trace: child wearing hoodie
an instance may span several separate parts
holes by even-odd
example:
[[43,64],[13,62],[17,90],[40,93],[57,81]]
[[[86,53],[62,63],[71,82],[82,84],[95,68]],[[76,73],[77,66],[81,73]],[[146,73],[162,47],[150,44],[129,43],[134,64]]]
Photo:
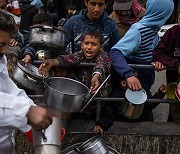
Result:
[[[98,32],[94,30],[88,30],[84,35],[81,46],[81,50],[72,54],[65,55],[61,55],[58,57],[54,59],[48,59],[43,62],[39,67],[39,71],[43,76],[48,77],[49,73],[49,72],[53,67],[57,67],[61,69],[71,67],[72,71],[65,76],[70,78],[77,77],[73,79],[78,80],[83,83],[88,87],[90,88],[91,92],[91,93],[95,93],[98,88],[102,82],[110,72],[111,65],[111,61],[110,60],[107,52],[103,51],[102,42],[103,42],[102,35]],[[84,110],[85,111],[81,114],[74,114],[74,117],[79,118],[83,118],[94,119],[95,117],[96,106],[92,103]],[[105,84],[100,91],[100,95],[103,96],[107,96],[110,92],[111,88],[109,82],[106,82]],[[77,65],[82,62],[89,63],[95,63],[95,67],[86,67],[79,68],[73,67],[72,69],[72,66],[77,66]]]
[[[116,84],[114,78],[118,81],[123,79],[127,82],[128,88],[134,91],[141,90],[142,88],[146,91],[148,98],[152,98],[150,90],[154,82],[155,78],[155,74],[153,69],[138,69],[137,74],[138,72],[138,79],[135,75],[134,70],[127,64],[136,64],[151,65],[153,60],[152,53],[153,49],[155,48],[159,41],[158,31],[163,24],[167,21],[171,14],[174,8],[174,4],[172,0],[148,0],[146,4],[146,13],[144,17],[138,22],[132,25],[123,38],[120,39],[117,44],[112,47],[109,54],[112,62],[112,65],[115,70],[115,74],[116,75],[112,74],[112,96],[117,93],[118,96],[121,91],[121,97],[123,97],[125,92],[119,85],[118,82]],[[151,104],[147,104],[143,111],[141,119],[136,120],[142,121],[153,120],[152,108]],[[110,104],[111,108],[120,108],[120,104],[118,101],[116,107],[114,102]],[[155,64],[158,62],[154,62]]]
[[[110,18],[109,18],[107,13],[105,10],[108,3],[108,0],[84,0],[86,8],[88,9],[85,9],[81,10],[79,14],[77,15],[72,16],[68,21],[66,21],[63,27],[65,32],[66,32],[66,38],[65,43],[68,49],[67,49],[69,53],[73,53],[78,51],[81,50],[81,46],[83,35],[90,29],[96,30],[96,31],[100,32],[103,36],[103,44],[104,51],[109,52],[112,46],[116,44],[120,38],[119,35],[117,26],[115,22]],[[71,44],[69,49],[67,44]]]
[[146,4],[146,13],[144,17],[138,22],[132,25],[123,38],[119,40],[117,44],[113,46],[111,50],[110,51],[110,59],[112,60],[112,64],[117,73],[120,74],[121,77],[126,79],[128,86],[131,90],[139,90],[142,88],[146,90],[148,92],[154,82],[155,76],[154,70],[150,69],[149,70],[145,69],[139,69],[138,72],[138,76],[139,80],[134,76],[134,72],[133,69],[127,64],[142,64],[149,65],[151,64],[153,60],[152,53],[153,49],[155,48],[159,41],[158,31],[163,24],[167,21],[171,14],[173,10],[174,6],[174,4],[172,0],[148,0]]
[[[167,30],[161,39],[157,46],[153,51],[153,57],[158,61],[164,65],[169,68],[174,68],[177,70],[169,70],[171,69],[166,70],[166,76],[167,84],[171,83],[172,82],[179,82],[178,76],[179,78],[180,74],[180,51],[180,10],[178,13],[178,24]],[[170,104],[170,115],[169,120],[171,121],[173,120],[179,123],[180,123],[180,109],[179,104]],[[159,68],[157,69],[161,71],[164,68]],[[179,68],[179,74],[178,72],[177,68],[178,70]]]

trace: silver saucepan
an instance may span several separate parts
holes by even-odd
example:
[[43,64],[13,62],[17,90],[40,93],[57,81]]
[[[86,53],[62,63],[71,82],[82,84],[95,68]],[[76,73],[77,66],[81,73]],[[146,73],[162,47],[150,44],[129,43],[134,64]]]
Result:
[[44,103],[48,105],[50,107],[56,110],[64,112],[79,112],[83,110],[80,109],[83,109],[84,110],[87,105],[92,101],[92,99],[97,93],[107,80],[109,79],[110,75],[109,75],[100,86],[94,95],[91,96],[89,88],[87,86],[80,82],[69,78],[61,77],[52,77],[45,79],[44,84],[45,84]]
[[144,106],[145,102],[147,99],[147,95],[145,90],[143,89],[139,91],[132,91],[129,89],[127,89],[125,93],[125,99],[122,104],[121,107],[122,114],[126,117],[132,119],[136,119],[140,117],[142,113]]

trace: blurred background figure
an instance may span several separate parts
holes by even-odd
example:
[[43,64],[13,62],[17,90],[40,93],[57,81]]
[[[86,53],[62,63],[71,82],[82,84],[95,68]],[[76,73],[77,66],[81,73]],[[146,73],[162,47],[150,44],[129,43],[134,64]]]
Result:
[[34,16],[39,12],[39,9],[43,6],[43,2],[42,4],[41,0],[33,0],[32,2],[29,0],[26,0],[22,1],[22,6],[20,7],[21,13],[20,31],[24,34],[23,32],[28,31],[29,31],[29,27],[33,24],[33,20],[32,22]]
[[116,23],[117,24],[121,39],[123,37],[132,24],[133,24],[137,22],[145,15],[146,9],[142,7],[141,6],[137,1],[138,0],[115,0],[113,6],[113,11],[110,15],[110,19],[111,17]]
[[78,11],[77,10],[75,5],[71,5],[67,7],[67,19],[68,19],[74,15],[78,14],[80,12]]
[[56,26],[58,26],[59,16],[57,7],[54,0],[50,0],[47,6],[47,11],[50,16],[51,16],[52,20],[53,27],[54,26],[58,27]]

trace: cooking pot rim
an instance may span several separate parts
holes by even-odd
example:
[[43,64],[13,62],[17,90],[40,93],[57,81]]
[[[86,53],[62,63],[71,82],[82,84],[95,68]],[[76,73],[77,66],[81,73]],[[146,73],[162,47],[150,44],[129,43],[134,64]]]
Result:
[[[70,78],[64,77],[49,77],[45,79],[43,79],[43,82],[45,85],[46,86],[55,92],[62,93],[60,94],[73,96],[77,95],[81,96],[82,95],[87,95],[89,91],[89,88],[84,84],[76,80]],[[48,85],[47,82],[48,80],[52,80],[50,79],[64,79],[72,81],[78,83],[83,86],[87,89],[87,92],[83,94],[75,94],[65,93],[55,89]]]
[[[145,90],[143,89],[139,91],[133,91],[129,89],[127,89],[125,93],[125,97],[129,102],[131,104],[136,105],[140,105],[144,103],[147,99],[147,94]],[[136,103],[135,100],[131,99],[133,98],[136,98],[136,97],[138,94],[142,96],[141,98],[143,98],[141,100],[137,102],[137,101],[136,99]],[[134,97],[133,96],[134,94]]]
[[29,27],[30,30],[36,28],[52,28],[58,31],[60,31],[64,33],[65,34],[67,33],[62,29],[60,29],[54,26],[46,25],[33,25]]
[[[17,61],[17,64],[20,69],[24,72],[31,75],[31,76],[35,77],[39,79],[43,79],[43,76],[42,75],[38,73],[38,68],[35,66],[29,63],[28,62],[27,66],[23,66],[25,65],[22,63],[25,63],[21,61]],[[34,74],[32,70],[28,70],[31,69],[36,70],[36,74],[35,72]]]

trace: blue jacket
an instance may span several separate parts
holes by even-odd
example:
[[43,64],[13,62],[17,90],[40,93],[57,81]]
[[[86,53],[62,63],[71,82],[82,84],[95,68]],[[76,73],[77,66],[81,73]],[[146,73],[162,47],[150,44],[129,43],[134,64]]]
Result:
[[104,49],[104,51],[109,52],[109,51],[112,47],[112,46],[116,44],[120,38],[118,31],[117,25],[116,24],[112,19],[108,17],[107,13],[105,11],[98,21],[92,21],[88,20],[86,16],[87,10],[86,8],[85,10],[83,10],[77,15],[72,16],[66,23],[65,21],[64,27],[63,27],[66,33],[66,45],[67,45],[71,42],[72,42],[73,50],[73,52],[76,52],[81,50],[81,45],[83,36],[88,30],[89,29],[93,29],[98,31],[103,35],[104,41],[104,45],[103,43]]
[[[158,31],[163,24],[164,26],[164,24],[170,16],[173,10],[174,6],[174,5],[172,0],[148,0],[146,4],[146,13],[144,17],[138,22],[132,25],[125,35],[117,44],[113,46],[110,52],[110,57],[112,61],[112,64],[115,69],[122,77],[127,79],[128,78],[134,75],[132,68],[128,65],[125,59],[126,58],[128,62],[128,63],[141,64],[150,64],[152,61],[152,52],[154,48],[155,48],[159,41]],[[139,78],[143,87],[144,88],[150,88],[154,81],[154,74],[152,71],[148,70],[144,70],[143,75],[145,72],[150,75],[143,76],[142,74],[142,78]],[[147,81],[147,77],[149,81],[151,82]],[[143,81],[144,84],[142,84]]]

